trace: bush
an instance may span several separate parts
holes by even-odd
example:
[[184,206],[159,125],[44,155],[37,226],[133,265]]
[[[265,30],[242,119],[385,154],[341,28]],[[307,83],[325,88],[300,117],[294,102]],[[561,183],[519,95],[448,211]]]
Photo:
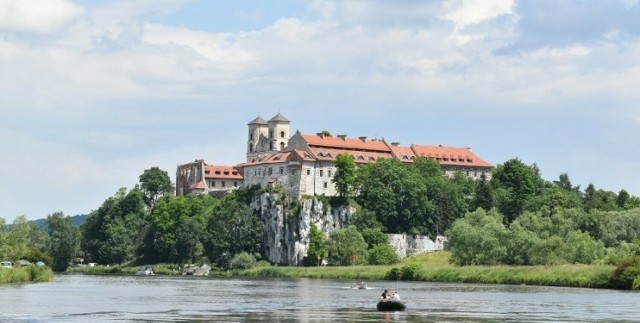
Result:
[[419,280],[418,273],[420,269],[420,265],[416,263],[412,263],[403,266],[400,268],[395,267],[390,270],[386,273],[384,278],[387,280],[403,280],[408,281],[415,280]]
[[623,259],[613,271],[610,279],[610,283],[613,288],[622,289],[640,289],[640,257],[635,257],[627,258]]
[[387,243],[382,243],[374,246],[373,248],[369,250],[368,255],[368,263],[374,265],[388,265],[397,263],[399,261],[398,256],[395,250],[392,246]]
[[229,264],[229,268],[232,269],[249,269],[255,267],[257,263],[256,258],[252,255],[246,252],[242,252],[240,253],[235,255],[231,260]]

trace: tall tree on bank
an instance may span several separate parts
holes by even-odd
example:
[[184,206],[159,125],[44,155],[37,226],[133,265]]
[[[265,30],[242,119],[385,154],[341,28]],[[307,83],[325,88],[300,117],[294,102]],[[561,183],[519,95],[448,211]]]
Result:
[[336,158],[335,164],[336,172],[332,181],[336,184],[336,189],[340,197],[345,198],[350,197],[353,192],[353,188],[355,183],[356,177],[356,166],[355,162],[351,156],[347,154],[339,154]]
[[204,247],[207,257],[221,267],[228,267],[231,259],[237,254],[245,252],[255,255],[260,255],[263,227],[261,220],[252,213],[251,209],[241,201],[239,201],[235,191],[224,196],[220,204],[214,208],[213,213],[207,224],[206,236]]
[[516,158],[509,160],[503,164],[496,167],[493,171],[491,183],[494,189],[498,209],[505,217],[505,222],[510,223],[522,213],[525,204],[528,199],[540,193],[544,185],[544,181],[540,176],[539,171],[536,165],[528,166]]
[[51,264],[53,271],[61,272],[65,271],[70,261],[72,261],[78,254],[80,242],[80,237],[78,229],[74,225],[70,217],[64,215],[61,211],[48,216],[47,219],[49,228],[50,242],[50,254],[52,258],[52,264]]
[[492,189],[489,183],[486,178],[485,174],[483,173],[480,178],[477,182],[475,192],[472,203],[472,209],[482,208],[487,211],[493,207],[494,201]]
[[326,258],[328,254],[325,238],[323,232],[320,230],[312,223],[310,227],[309,238],[309,248],[307,252],[307,263],[317,263],[317,266],[321,266],[322,260]]
[[159,198],[166,195],[171,195],[173,191],[173,186],[170,178],[167,172],[157,167],[151,167],[150,169],[146,169],[139,177],[140,187],[144,194],[145,201],[151,208]]

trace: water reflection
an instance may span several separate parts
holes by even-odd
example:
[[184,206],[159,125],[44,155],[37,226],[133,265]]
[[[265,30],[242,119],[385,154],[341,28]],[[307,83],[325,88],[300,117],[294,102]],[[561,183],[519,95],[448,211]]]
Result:
[[[441,322],[498,321],[514,322],[567,321],[581,322],[594,321],[637,321],[640,316],[640,293],[604,290],[527,286],[448,284],[416,282],[366,282],[370,289],[352,289],[353,281],[301,279],[221,279],[201,277],[60,275],[52,283],[0,286],[0,321],[21,321],[38,322],[61,321],[171,321],[272,322]],[[397,289],[409,307],[403,312],[379,312],[374,308],[383,288]]]

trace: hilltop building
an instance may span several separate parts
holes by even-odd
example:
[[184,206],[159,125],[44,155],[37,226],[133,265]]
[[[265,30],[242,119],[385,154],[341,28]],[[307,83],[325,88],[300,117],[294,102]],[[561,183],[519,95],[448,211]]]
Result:
[[289,120],[279,113],[266,122],[260,115],[248,124],[248,133],[246,161],[235,166],[219,166],[207,165],[202,159],[178,166],[176,176],[176,195],[182,195],[234,189],[257,184],[262,186],[279,185],[292,197],[299,197],[303,195],[322,195],[333,196],[338,194],[332,179],[336,171],[334,163],[337,155],[346,153],[352,157],[357,164],[373,162],[380,158],[393,158],[409,164],[419,157],[431,158],[440,164],[444,173],[451,176],[456,172],[460,172],[469,177],[478,179],[484,174],[489,180],[493,166],[476,155],[468,148],[419,145],[401,146],[395,142],[388,143],[385,139],[350,138],[345,135],[332,136],[327,133],[303,134],[298,130],[290,137]]

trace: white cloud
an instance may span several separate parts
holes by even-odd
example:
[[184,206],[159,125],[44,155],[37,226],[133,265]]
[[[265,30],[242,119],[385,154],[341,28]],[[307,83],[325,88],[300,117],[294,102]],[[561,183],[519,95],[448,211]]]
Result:
[[0,0],[0,31],[3,30],[14,32],[24,32],[46,34],[55,32],[83,13],[82,8],[67,0]]
[[451,21],[455,24],[456,30],[461,30],[468,26],[479,24],[493,19],[501,15],[512,14],[515,6],[514,0],[485,0],[481,1],[469,0],[463,0],[454,5],[455,8],[450,12],[444,15],[443,18]]

